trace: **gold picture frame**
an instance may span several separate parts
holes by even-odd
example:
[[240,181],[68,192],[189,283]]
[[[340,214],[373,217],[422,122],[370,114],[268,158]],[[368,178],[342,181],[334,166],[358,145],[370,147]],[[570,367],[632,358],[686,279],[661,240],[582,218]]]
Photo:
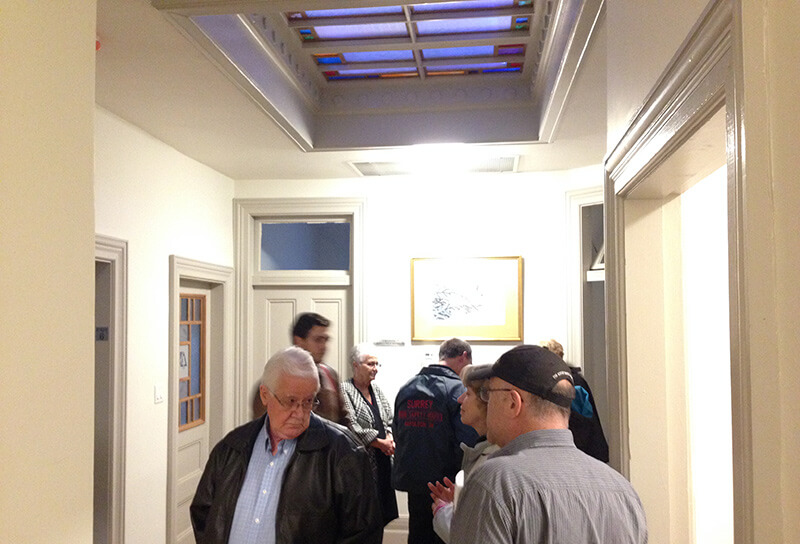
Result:
[[466,340],[494,342],[520,342],[523,338],[523,310],[522,257],[441,258],[412,258],[411,263],[411,289],[412,341],[438,341],[454,337]]

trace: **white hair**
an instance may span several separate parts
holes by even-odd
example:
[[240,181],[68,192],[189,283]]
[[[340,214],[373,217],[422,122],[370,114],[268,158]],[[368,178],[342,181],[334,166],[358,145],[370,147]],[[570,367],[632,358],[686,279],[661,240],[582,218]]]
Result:
[[262,385],[272,391],[276,390],[279,379],[283,376],[293,376],[315,381],[319,391],[319,376],[317,367],[310,353],[303,349],[296,346],[292,346],[276,353],[269,359],[265,365],[262,377]]
[[353,347],[350,352],[350,360],[352,365],[354,366],[358,364],[361,364],[366,357],[371,355],[374,356],[375,354],[375,348],[373,344],[369,343],[360,343]]

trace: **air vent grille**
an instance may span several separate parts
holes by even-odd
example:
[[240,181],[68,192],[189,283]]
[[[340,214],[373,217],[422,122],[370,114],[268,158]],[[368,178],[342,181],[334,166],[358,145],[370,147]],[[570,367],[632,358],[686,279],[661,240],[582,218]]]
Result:
[[[426,170],[409,163],[385,161],[387,162],[350,162],[351,166],[362,176],[391,176],[419,174],[425,174]],[[512,173],[517,171],[519,156],[504,156],[478,160],[466,165],[462,164],[452,169],[466,173]],[[435,167],[428,167],[429,171],[435,170],[441,171],[447,168],[440,164]]]

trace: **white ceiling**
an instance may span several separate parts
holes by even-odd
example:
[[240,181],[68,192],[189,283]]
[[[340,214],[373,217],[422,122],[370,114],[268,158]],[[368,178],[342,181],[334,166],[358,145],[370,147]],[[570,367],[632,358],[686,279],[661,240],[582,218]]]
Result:
[[[356,173],[348,163],[358,161],[388,162],[408,157],[413,147],[367,149],[361,148],[329,151],[304,150],[288,135],[286,120],[264,106],[264,102],[235,82],[235,78],[182,30],[168,14],[153,7],[148,0],[98,0],[97,35],[102,47],[97,51],[96,100],[99,105],[185,154],[234,179],[318,179],[353,177]],[[493,142],[468,146],[469,154],[490,161],[502,156],[519,155],[518,172],[567,169],[601,163],[605,152],[605,30],[601,14],[584,55],[578,54],[580,68],[574,78],[564,78],[561,91],[566,95],[562,115],[553,115],[544,121],[553,132],[550,143],[531,143],[531,137],[518,142],[496,143],[481,132],[487,122],[472,123],[473,137],[468,141]],[[474,76],[439,77],[455,88]],[[409,111],[404,114],[407,118],[432,115],[428,112]],[[356,125],[352,116],[339,119],[340,126]],[[182,4],[215,4],[219,10],[224,1],[186,2]],[[325,7],[327,2],[315,0],[313,8]],[[284,9],[287,2],[262,2],[265,6],[274,3]],[[453,140],[466,141],[466,137],[456,135]],[[469,121],[459,121],[460,125],[469,127]]]

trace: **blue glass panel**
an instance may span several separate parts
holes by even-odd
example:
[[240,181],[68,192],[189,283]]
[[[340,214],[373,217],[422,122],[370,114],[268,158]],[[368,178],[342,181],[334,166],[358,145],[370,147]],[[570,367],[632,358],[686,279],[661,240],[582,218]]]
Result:
[[179,383],[179,399],[183,399],[189,396],[189,382],[186,380],[181,380]]
[[194,307],[192,320],[197,321],[202,320],[202,299],[194,299]]
[[201,366],[200,350],[201,342],[201,325],[197,324],[193,324],[191,327],[191,354],[190,395],[200,394]]
[[188,403],[186,402],[181,402],[180,405],[180,425],[185,425],[187,422],[187,411]]
[[383,6],[381,7],[347,8],[341,9],[311,10],[306,10],[305,13],[308,18],[341,17],[371,15],[402,14],[402,6]]
[[461,19],[443,20],[421,21],[416,23],[419,35],[431,35],[484,32],[495,31],[509,31],[511,27],[511,16],[504,16],[502,17],[482,17]]
[[317,35],[321,39],[326,39],[330,40],[339,39],[357,39],[383,37],[394,37],[407,36],[408,32],[405,23],[397,23],[364,24],[358,25],[342,25],[322,26],[314,27]]
[[378,51],[348,52],[342,54],[347,63],[354,62],[371,62],[394,61],[413,60],[413,54],[411,50],[398,50],[394,51]]
[[427,68],[429,72],[440,71],[465,70],[484,70],[502,68],[506,67],[506,62],[499,62],[497,63],[462,64],[456,64],[444,66],[429,67]]
[[400,67],[396,68],[356,69],[339,70],[339,75],[366,75],[373,74],[406,73],[412,73],[417,71],[416,67]]
[[456,58],[462,57],[485,56],[494,56],[494,46],[488,45],[484,46],[460,47],[447,48],[423,49],[423,59]]
[[264,223],[262,227],[261,262],[261,270],[350,270],[350,223],[278,223],[274,224]]
[[495,9],[509,8],[514,6],[514,0],[476,0],[472,1],[467,0],[463,1],[458,1],[441,3],[423,4],[417,4],[412,6],[413,12],[418,13],[447,11],[458,10]]
[[181,298],[181,315],[180,320],[183,321],[187,321],[188,319],[188,299],[184,298]]
[[484,70],[484,73],[505,72],[517,72],[521,71],[521,67],[509,67],[511,68],[490,69]]
[[315,57],[318,64],[328,65],[341,64],[342,62],[341,57]]

